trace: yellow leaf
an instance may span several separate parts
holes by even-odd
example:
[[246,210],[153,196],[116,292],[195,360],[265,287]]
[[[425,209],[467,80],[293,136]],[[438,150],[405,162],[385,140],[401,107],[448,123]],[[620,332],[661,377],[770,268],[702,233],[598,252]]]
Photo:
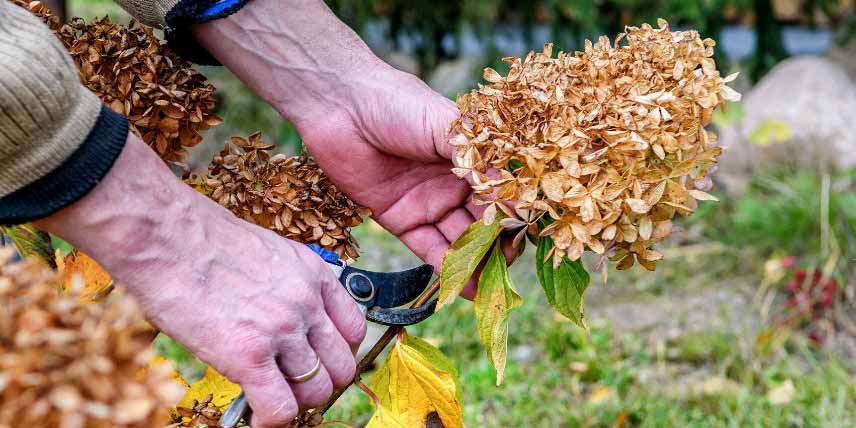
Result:
[[107,296],[113,289],[113,281],[111,277],[94,259],[75,249],[63,258],[57,249],[56,254],[57,265],[60,276],[62,290],[66,292],[79,292],[80,301],[98,301]]
[[210,393],[213,397],[211,403],[221,409],[227,406],[240,394],[241,390],[240,386],[230,381],[212,368],[208,366],[202,379],[192,384],[187,392],[175,406],[191,408],[194,400],[203,401]]
[[588,399],[588,403],[595,404],[614,398],[616,394],[615,390],[607,386],[602,386],[602,385],[594,388],[591,392]]
[[368,424],[369,428],[425,427],[426,418],[436,413],[446,428],[463,428],[461,388],[456,368],[439,350],[425,341],[402,332],[401,336],[392,349],[386,361],[372,378],[371,388],[377,396],[380,405],[378,411]]
[[[502,230],[500,224],[496,221],[489,225],[485,225],[483,221],[475,221],[458,239],[453,242],[443,258],[440,277],[441,285],[437,307],[438,310],[444,306],[453,302],[467,283],[479,263],[490,248]],[[502,219],[502,215],[498,212],[497,219]]]
[[21,256],[25,258],[36,257],[47,264],[50,268],[56,268],[56,264],[51,257],[53,250],[51,238],[47,233],[40,231],[30,224],[24,224],[15,226],[0,226],[0,244],[2,244],[3,236],[7,237],[15,247]]
[[512,310],[522,305],[522,298],[513,290],[505,258],[498,241],[494,246],[481,274],[479,281],[477,295],[474,301],[474,307],[478,323],[478,332],[487,354],[489,360],[497,373],[496,385],[500,385],[504,377],[507,352],[508,326],[508,316]]
[[761,123],[758,127],[753,130],[748,139],[750,143],[760,146],[765,146],[785,142],[792,138],[792,132],[789,126],[785,123],[776,119],[767,119]]
[[367,424],[367,428],[407,428],[407,425],[397,416],[383,407],[379,407]]

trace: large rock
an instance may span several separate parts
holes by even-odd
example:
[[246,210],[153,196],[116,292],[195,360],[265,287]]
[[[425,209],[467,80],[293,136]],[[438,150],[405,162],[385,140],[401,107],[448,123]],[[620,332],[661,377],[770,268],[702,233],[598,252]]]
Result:
[[453,97],[460,93],[467,93],[470,89],[475,88],[481,74],[480,60],[470,57],[460,57],[462,58],[443,62],[436,67],[428,77],[427,82],[434,90],[446,96]]
[[805,56],[784,60],[772,70],[753,88],[745,94],[743,102],[743,118],[721,130],[720,142],[726,148],[717,177],[729,191],[740,192],[755,171],[784,163],[809,168],[831,168],[842,169],[856,166],[856,87],[841,66],[825,58]]

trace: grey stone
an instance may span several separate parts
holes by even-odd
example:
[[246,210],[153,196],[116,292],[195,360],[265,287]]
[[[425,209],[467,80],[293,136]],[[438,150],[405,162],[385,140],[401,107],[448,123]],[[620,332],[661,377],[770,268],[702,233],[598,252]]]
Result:
[[478,70],[480,61],[471,57],[462,57],[462,58],[450,61],[443,62],[436,67],[428,77],[427,82],[433,89],[441,94],[452,97],[459,93],[467,92],[470,89],[476,87],[477,78],[481,74]]
[[[739,193],[753,173],[761,169],[781,163],[787,163],[809,168],[833,168],[842,169],[856,166],[856,134],[853,130],[856,116],[856,88],[843,67],[828,59],[820,57],[804,56],[785,60],[768,73],[754,88],[744,94],[742,119],[720,131],[720,144],[726,148],[716,178],[725,184],[726,189]],[[759,131],[773,128],[784,130],[782,138],[769,140],[769,144],[758,144]]]

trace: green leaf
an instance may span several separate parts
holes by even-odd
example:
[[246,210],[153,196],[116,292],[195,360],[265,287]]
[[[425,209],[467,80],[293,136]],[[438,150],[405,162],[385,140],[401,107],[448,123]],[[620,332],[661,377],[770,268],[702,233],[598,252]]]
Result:
[[496,220],[490,225],[484,225],[483,221],[477,219],[450,247],[443,259],[440,279],[441,285],[437,307],[438,310],[444,306],[453,302],[460,293],[472,275],[478,265],[499,235],[502,229],[499,223],[502,215],[497,215]]
[[9,238],[21,256],[25,258],[30,257],[37,257],[43,261],[51,268],[56,269],[57,265],[50,235],[37,229],[30,224],[25,224],[14,226],[0,226],[0,235],[4,235]]
[[580,260],[571,261],[565,257],[558,268],[554,268],[552,257],[545,259],[550,252],[554,245],[551,237],[547,236],[539,239],[536,255],[536,272],[549,304],[560,313],[581,327],[586,328],[584,313],[584,293],[590,282],[590,277]]
[[504,377],[506,363],[509,313],[522,305],[522,299],[513,289],[506,262],[500,243],[496,242],[480,276],[477,295],[474,302],[474,307],[477,319],[479,335],[484,346],[489,360],[497,373],[497,385],[501,384]]

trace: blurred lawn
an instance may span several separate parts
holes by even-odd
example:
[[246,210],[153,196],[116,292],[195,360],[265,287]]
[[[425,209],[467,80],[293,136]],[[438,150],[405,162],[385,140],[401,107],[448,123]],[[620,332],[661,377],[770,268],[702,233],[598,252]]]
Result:
[[[844,361],[808,340],[799,328],[788,332],[766,352],[758,352],[757,340],[781,308],[781,284],[768,278],[767,261],[773,257],[798,256],[801,267],[823,267],[843,285],[855,278],[850,265],[856,257],[856,172],[823,176],[815,171],[784,170],[757,175],[743,197],[722,196],[722,204],[705,203],[665,247],[666,258],[655,273],[611,271],[605,288],[594,274],[587,308],[592,317],[590,334],[558,318],[546,303],[532,269],[531,248],[511,270],[518,289],[525,300],[524,306],[511,315],[508,369],[504,385],[494,386],[495,375],[480,346],[470,302],[460,301],[411,331],[437,345],[456,363],[462,375],[467,427],[853,427],[856,422],[856,386],[848,369],[854,362]],[[299,151],[299,139],[292,127],[223,69],[204,69],[220,92],[224,125],[207,135],[205,144],[194,152],[193,166],[202,169],[227,136],[262,131],[287,152]],[[401,269],[419,263],[397,240],[370,222],[355,230],[363,251],[360,265],[379,270]],[[769,290],[772,304],[761,304],[756,296],[749,303],[735,301],[733,311],[724,313],[715,320],[677,320],[683,300],[715,291],[731,292],[738,289]],[[340,419],[361,426],[373,412],[364,394],[350,390],[330,412],[328,420]],[[198,378],[204,366],[168,338],[158,338],[159,353],[177,362],[188,379]],[[120,22],[128,17],[109,0],[71,0],[70,14],[87,17],[109,15]],[[637,317],[654,326],[646,329],[634,327]],[[758,325],[746,330],[739,326],[748,319]],[[625,307],[642,308],[635,313],[623,312]]]
[[[501,387],[494,386],[495,374],[485,358],[477,334],[471,303],[461,300],[410,331],[434,343],[455,362],[462,375],[467,427],[494,427],[852,427],[856,422],[856,388],[846,364],[794,331],[770,353],[757,352],[756,336],[742,335],[724,318],[720,326],[680,332],[665,339],[656,332],[614,328],[621,319],[592,318],[590,334],[559,318],[547,304],[534,275],[531,247],[512,268],[513,279],[526,303],[511,316],[507,378]],[[698,217],[682,224],[686,231],[666,248],[667,256],[654,274],[642,271],[610,272],[607,297],[596,279],[591,286],[590,310],[651,295],[667,299],[715,288],[732,287],[739,282],[755,288],[764,281],[763,263],[771,251],[767,246],[781,228],[792,230],[791,240],[805,245],[787,245],[775,251],[806,255],[817,254],[812,237],[819,229],[802,225],[820,207],[804,200],[801,210],[783,210],[776,201],[783,193],[791,196],[810,179],[806,174],[780,184],[780,192],[753,190],[740,198],[706,205]],[[355,230],[364,252],[358,264],[375,269],[399,269],[419,263],[397,240],[371,222]],[[327,420],[343,420],[361,427],[371,417],[372,409],[365,394],[351,389],[331,411]],[[159,349],[198,373],[200,368],[170,345]],[[746,205],[752,205],[752,236],[746,236]],[[672,316],[668,307],[653,306],[647,309],[666,319]],[[852,215],[856,210],[853,198],[845,197],[843,211]],[[735,228],[740,231],[744,239],[729,232]],[[699,246],[710,249],[694,255]],[[741,310],[758,311],[752,305]]]

